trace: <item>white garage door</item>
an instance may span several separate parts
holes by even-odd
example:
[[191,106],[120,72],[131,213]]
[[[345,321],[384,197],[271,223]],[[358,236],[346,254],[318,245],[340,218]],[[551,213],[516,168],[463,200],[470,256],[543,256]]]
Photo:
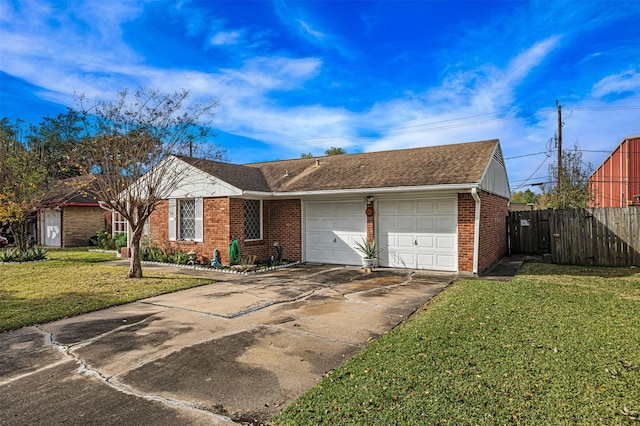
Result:
[[365,202],[309,202],[305,204],[305,261],[310,262],[350,265],[361,265],[361,257],[354,247],[356,241],[361,241],[366,235],[366,227]]
[[378,235],[380,246],[383,250],[380,257],[381,266],[452,271],[457,271],[457,201],[455,197],[450,198],[389,201],[379,201],[378,206]]
[[42,240],[45,246],[61,247],[61,212],[49,209],[47,209],[43,211],[43,221],[42,228],[43,236]]

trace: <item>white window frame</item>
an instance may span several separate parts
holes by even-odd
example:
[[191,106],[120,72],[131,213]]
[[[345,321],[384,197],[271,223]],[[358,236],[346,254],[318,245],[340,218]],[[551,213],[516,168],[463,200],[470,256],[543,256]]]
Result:
[[[195,220],[196,214],[196,204],[195,199],[191,198],[178,200],[177,207],[177,231],[178,239],[181,240],[188,241],[195,240],[196,232]],[[183,207],[188,203],[193,203],[193,236],[189,235],[188,238],[183,235],[185,228],[183,221],[183,217],[182,213],[183,211]],[[190,217],[185,219],[192,219]]]
[[[243,224],[245,225],[244,236],[244,241],[259,241],[263,240],[263,200],[259,199],[245,199],[243,206]],[[259,202],[259,234],[259,238],[253,239],[246,239],[246,222],[245,218],[246,212],[246,201],[255,201]]]
[[128,221],[124,218],[122,216],[118,211],[112,209],[112,236],[115,237],[116,235],[121,233],[128,234]]
[[[204,210],[204,203],[203,198],[196,197],[196,198],[173,199],[169,199],[169,220],[168,224],[169,228],[169,241],[187,241],[204,242],[204,228],[203,224]],[[193,239],[183,240],[177,238],[180,234],[179,226],[180,228],[179,205],[180,201],[186,201],[189,200],[195,200],[195,236]]]

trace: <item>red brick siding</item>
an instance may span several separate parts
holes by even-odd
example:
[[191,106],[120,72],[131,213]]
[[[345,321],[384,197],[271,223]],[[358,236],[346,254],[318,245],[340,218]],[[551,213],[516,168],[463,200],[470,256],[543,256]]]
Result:
[[[507,213],[507,200],[498,196],[479,191],[479,196],[481,201],[478,270],[481,273],[498,260],[507,252],[506,221]],[[475,227],[475,201],[470,193],[458,194],[458,270],[468,272],[473,272],[474,237]]]
[[214,249],[218,249],[223,263],[228,263],[228,249],[231,236],[228,217],[230,213],[229,199],[225,197],[205,198],[203,202],[203,225],[204,235],[203,242],[185,241],[169,241],[168,206],[168,200],[164,201],[158,206],[149,219],[149,236],[150,244],[170,250],[190,251],[194,250],[198,252],[199,259],[206,263],[210,263]]
[[473,272],[473,267],[474,238],[475,224],[475,202],[470,193],[458,194],[458,271]]
[[267,244],[267,248],[270,256],[275,254],[275,250],[273,247],[273,242],[279,242],[283,250],[282,255],[284,259],[300,261],[302,258],[302,233],[301,202],[298,198],[288,200],[272,200],[264,202],[264,225],[265,233],[264,237]]
[[277,241],[283,246],[283,257],[292,260],[301,260],[301,207],[300,200],[264,200],[263,205],[263,239],[258,241],[244,241],[244,199],[220,197],[218,198],[205,198],[203,203],[204,211],[204,242],[182,241],[169,241],[168,218],[168,201],[163,201],[150,218],[150,243],[171,250],[189,251],[196,250],[200,260],[206,263],[210,263],[214,249],[218,249],[221,255],[222,264],[229,263],[229,243],[232,237],[239,240],[242,256],[255,255],[257,260],[266,260],[276,253],[272,243]]
[[63,208],[62,215],[62,247],[77,247],[88,246],[90,238],[95,236],[99,230],[105,227],[105,211],[99,207],[92,207],[68,206]]
[[507,250],[507,235],[506,220],[508,213],[508,200],[501,197],[480,191],[479,194],[481,201],[480,226],[479,252],[478,269],[480,274],[506,254]]
[[372,214],[368,216],[367,217],[366,227],[367,231],[367,240],[372,243],[375,237],[375,213],[374,206],[373,202],[371,202],[367,204],[367,209],[371,208]]

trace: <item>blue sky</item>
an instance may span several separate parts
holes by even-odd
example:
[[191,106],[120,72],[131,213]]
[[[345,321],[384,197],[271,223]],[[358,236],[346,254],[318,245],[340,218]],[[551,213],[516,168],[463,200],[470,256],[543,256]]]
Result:
[[149,1],[115,0],[22,1],[0,0],[0,115],[35,123],[75,105],[73,92],[108,100],[120,89],[146,87],[168,92],[189,88],[193,103],[213,98],[220,102],[211,123],[218,135],[215,141],[227,150],[228,161],[243,163],[300,157],[301,152],[321,155],[327,147],[338,146],[352,153],[466,142],[498,138],[501,142],[512,190],[528,188],[527,184],[548,180],[549,153],[557,125],[556,100],[563,106],[563,146],[578,144],[586,161],[597,167],[625,136],[640,135],[640,1],[301,1]]

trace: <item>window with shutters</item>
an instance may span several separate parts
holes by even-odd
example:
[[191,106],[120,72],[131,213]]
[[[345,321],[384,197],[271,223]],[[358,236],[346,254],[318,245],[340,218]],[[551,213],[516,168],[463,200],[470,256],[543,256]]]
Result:
[[179,220],[178,224],[179,236],[178,238],[182,240],[191,240],[195,239],[196,231],[195,221],[196,217],[195,212],[195,199],[186,199],[184,200],[179,200],[178,210],[179,208]]
[[262,239],[262,204],[261,200],[245,200],[244,205],[244,234],[245,240],[258,240]]

